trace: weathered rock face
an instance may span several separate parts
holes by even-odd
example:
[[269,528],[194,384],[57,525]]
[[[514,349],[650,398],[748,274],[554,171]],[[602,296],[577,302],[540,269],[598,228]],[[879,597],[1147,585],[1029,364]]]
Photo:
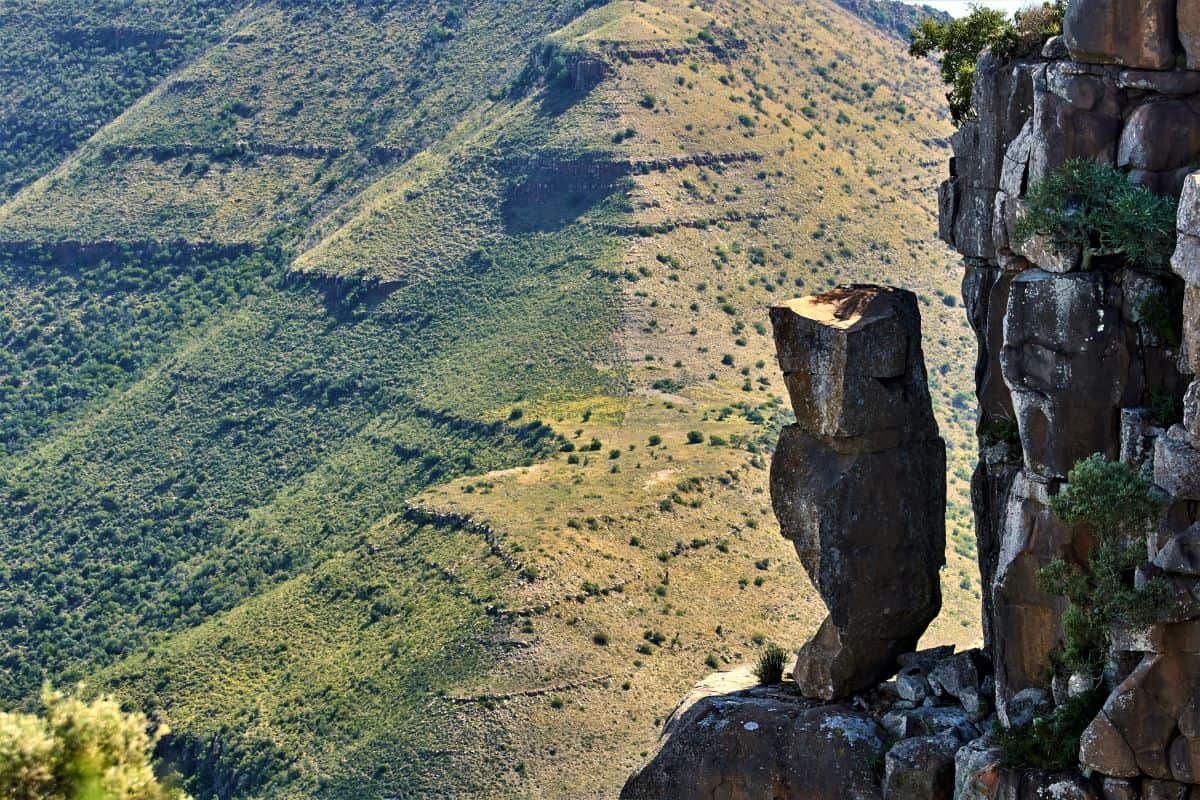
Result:
[[1151,650],[1137,668],[1109,697],[1102,712],[1086,731],[1082,741],[1081,764],[1101,774],[1119,778],[1131,778],[1143,775],[1156,779],[1191,784],[1200,783],[1200,622],[1190,622],[1160,627],[1151,634],[1148,644]]
[[[1054,557],[1083,565],[1093,542],[1089,531],[1057,521],[1048,505],[1077,461],[1096,453],[1147,469],[1169,500],[1160,529],[1148,537],[1148,562],[1136,571],[1140,586],[1158,580],[1168,591],[1153,629],[1117,635],[1104,675],[1115,690],[1085,736],[1081,761],[1096,780],[1076,775],[1056,785],[1052,776],[1004,769],[985,739],[959,752],[956,783],[959,798],[1104,797],[1113,800],[1200,796],[1200,748],[1194,744],[1200,705],[1200,665],[1192,631],[1200,610],[1200,466],[1200,384],[1186,385],[1200,369],[1200,174],[1188,175],[1200,161],[1200,70],[1200,0],[1069,0],[1062,43],[1049,42],[1041,57],[1004,65],[989,55],[978,62],[976,119],[952,140],[956,155],[941,197],[940,234],[967,258],[963,298],[980,346],[976,375],[980,406],[981,459],[972,486],[981,567],[985,641],[994,660],[998,714],[1003,722],[1020,723],[1030,698],[1063,697],[1067,680],[1047,681],[1048,654],[1061,645],[1063,600],[1040,591],[1038,573]],[[1013,238],[1029,189],[1066,161],[1081,157],[1126,170],[1130,180],[1165,196],[1180,197],[1179,242],[1170,272],[1134,269],[1117,258],[1086,260],[1081,250],[1058,251],[1037,239],[1018,247]],[[1182,425],[1172,406],[1183,397]]]
[[996,245],[993,239],[993,211],[1003,172],[1006,168],[1006,146],[1021,130],[1033,110],[1033,84],[1031,71],[1023,65],[1007,64],[990,55],[984,55],[978,63],[974,95],[980,119],[966,122],[951,138],[956,157],[951,164],[951,177],[939,190],[941,212],[939,227],[941,237],[969,258],[995,259]]
[[[963,298],[980,346],[976,375],[980,406],[981,459],[972,486],[983,591],[984,633],[995,663],[998,707],[1003,719],[1009,699],[1025,688],[1047,689],[1047,654],[1060,645],[1063,601],[1039,591],[1038,573],[1054,557],[1084,564],[1092,542],[1088,532],[1061,524],[1048,509],[1049,501],[1076,462],[1097,452],[1151,469],[1174,498],[1157,548],[1195,522],[1200,511],[1200,482],[1188,483],[1200,464],[1192,455],[1192,432],[1159,416],[1187,385],[1178,367],[1200,367],[1200,306],[1200,182],[1185,182],[1187,172],[1200,156],[1200,73],[1174,69],[1200,16],[1200,4],[1170,0],[1070,0],[1063,46],[1049,43],[1042,57],[1004,64],[991,55],[980,58],[976,83],[976,118],[951,140],[956,154],[942,193],[940,235],[967,258]],[[1087,158],[1128,170],[1131,179],[1169,196],[1185,192],[1180,222],[1181,244],[1172,273],[1131,269],[1117,259],[1085,264],[1081,251],[1059,252],[1035,240],[1018,249],[1012,237],[1029,189],[1072,158]],[[1192,600],[1190,584],[1174,576],[1175,612],[1184,614]],[[1182,347],[1167,309],[1186,307]],[[1190,419],[1200,432],[1200,389],[1195,389]],[[1178,277],[1197,285],[1185,291]]]
[[993,580],[993,642],[996,671],[998,708],[1002,720],[1009,722],[1008,701],[1014,694],[1029,688],[1048,688],[1047,671],[1049,655],[1060,647],[1062,634],[1059,619],[1066,606],[1062,598],[1046,594],[1039,586],[1038,577],[1042,569],[1057,557],[1072,563],[1083,563],[1092,542],[1086,532],[1062,523],[1049,511],[1049,485],[1026,470],[1016,475],[1008,495],[1000,536],[1002,544]]
[[876,287],[844,287],[828,294],[790,302],[772,309],[779,357],[799,422],[783,431],[772,465],[772,498],[784,535],[793,540],[802,561],[831,614],[802,651],[794,673],[802,693],[825,701],[866,689],[894,674],[899,654],[910,651],[942,605],[938,570],[944,560],[945,448],[932,415],[920,340],[920,319],[914,294]]
[[1111,63],[1156,70],[1171,68],[1175,62],[1176,24],[1176,0],[1075,0],[1069,4],[1065,22],[1064,37],[1071,55],[1074,60],[1093,63]]
[[[625,800],[756,800],[769,797],[780,800],[950,800],[955,796],[955,763],[961,749],[972,746],[994,722],[983,707],[992,705],[988,661],[978,650],[955,654],[950,647],[902,655],[901,660],[924,698],[920,703],[905,699],[898,681],[888,681],[847,701],[824,703],[802,697],[790,681],[773,687],[755,687],[748,669],[713,675],[695,689],[672,714],[650,760],[627,783],[621,796]],[[974,698],[977,709],[968,712],[957,696]]]
[[870,716],[846,706],[817,704],[773,687],[713,695],[710,688],[690,697],[669,719],[654,758],[628,781],[621,794],[622,800],[661,800],[778,798],[782,800],[882,800],[883,795],[873,766],[885,751],[885,733]]
[[1046,477],[1064,477],[1075,462],[1093,453],[1114,450],[1119,443],[1117,435],[1120,408],[1131,359],[1122,336],[1118,309],[1106,301],[1105,276],[1095,272],[1059,275],[1031,268],[1014,279],[1004,322],[1004,342],[1000,358],[1004,379],[1012,394],[1027,470]]
[[831,439],[870,438],[873,445],[886,446],[926,438],[936,428],[926,385],[925,368],[920,348],[920,319],[915,296],[905,292],[875,287],[844,287],[823,295],[793,300],[772,309],[778,357],[797,417],[797,427],[815,436]]

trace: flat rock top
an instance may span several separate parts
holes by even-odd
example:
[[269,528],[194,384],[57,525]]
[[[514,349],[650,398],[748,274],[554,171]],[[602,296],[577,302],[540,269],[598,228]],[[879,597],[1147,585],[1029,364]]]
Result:
[[874,286],[848,286],[838,288],[823,294],[789,300],[775,306],[822,325],[842,330],[852,330],[885,318],[893,314],[899,299],[899,292],[890,288]]

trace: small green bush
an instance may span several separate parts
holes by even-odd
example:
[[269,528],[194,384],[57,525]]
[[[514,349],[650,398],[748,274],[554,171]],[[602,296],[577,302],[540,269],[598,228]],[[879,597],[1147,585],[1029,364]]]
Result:
[[754,674],[760,685],[766,686],[778,684],[782,681],[788,654],[784,649],[773,643],[769,643],[760,654],[754,669]]
[[1147,188],[1131,184],[1124,173],[1111,166],[1083,159],[1068,162],[1034,186],[1026,200],[1027,214],[1018,222],[1014,239],[1023,245],[1036,236],[1041,236],[1060,249],[1079,247],[1083,249],[1085,270],[1096,255],[1121,255],[1130,265],[1161,269],[1167,265],[1175,247],[1177,204],[1174,200],[1157,196]]
[[979,433],[981,443],[986,447],[990,447],[1000,443],[1004,443],[1016,446],[1020,444],[1019,429],[1015,420],[1003,418],[996,418],[984,426]]
[[1044,591],[1065,596],[1070,603],[1062,619],[1065,643],[1062,652],[1056,656],[1066,668],[1095,676],[1103,668],[1114,624],[1149,625],[1166,598],[1167,588],[1162,581],[1150,581],[1140,589],[1134,586],[1133,572],[1145,558],[1145,534],[1161,512],[1162,502],[1149,480],[1130,465],[1108,461],[1098,454],[1080,462],[1069,473],[1069,485],[1050,502],[1053,513],[1065,523],[1088,525],[1096,539],[1085,568],[1081,569],[1057,558],[1043,569],[1038,579]]
[[998,727],[993,733],[1001,748],[1003,765],[1013,768],[1034,768],[1055,772],[1077,767],[1081,735],[1102,707],[1105,697],[1102,691],[1096,689],[1066,700],[1045,717],[1036,718],[1028,725],[1006,729]]

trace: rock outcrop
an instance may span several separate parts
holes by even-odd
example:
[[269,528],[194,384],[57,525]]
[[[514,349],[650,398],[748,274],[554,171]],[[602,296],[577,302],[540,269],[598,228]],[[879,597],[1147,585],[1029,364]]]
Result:
[[783,430],[772,466],[771,485],[773,505],[785,536],[790,538],[830,613],[815,636],[802,648],[793,674],[803,695],[829,701],[869,689],[895,673],[899,655],[910,651],[941,608],[939,569],[945,562],[945,447],[933,419],[920,340],[920,318],[916,297],[907,291],[855,285],[774,306],[771,311],[779,358],[798,423]]
[[989,669],[986,657],[978,651],[955,654],[949,648],[902,655],[903,679],[889,681],[844,701],[826,703],[802,697],[793,683],[757,688],[748,670],[715,674],[697,686],[672,714],[648,763],[625,784],[621,800],[758,800],[950,800],[955,797],[956,761],[965,745],[976,741],[991,725],[987,712],[991,705]]
[[[903,293],[859,286],[773,308],[777,342],[798,425],[784,431],[771,473],[776,512],[831,613],[801,654],[794,675],[798,686],[750,691],[782,734],[747,762],[776,782],[747,784],[737,765],[712,766],[678,754],[706,748],[741,759],[747,738],[718,720],[722,699],[675,723],[670,737],[643,774],[677,776],[661,797],[826,797],[780,772],[807,770],[821,788],[831,774],[853,775],[851,795],[901,800],[1200,800],[1200,380],[1200,163],[1200,0],[1069,0],[1063,32],[1033,56],[1007,60],[987,52],[977,62],[973,117],[954,134],[950,177],[939,191],[939,235],[965,257],[964,304],[977,337],[980,459],[972,484],[981,578],[984,652],[904,654],[937,609],[935,565],[941,565],[940,511],[923,502],[926,490],[941,498],[939,441],[930,416],[911,299]],[[1091,569],[1106,532],[1061,520],[1052,509],[1077,463],[1096,454],[1125,463],[1151,478],[1164,510],[1145,533],[1145,560],[1135,568],[1118,567],[1114,579],[1153,593],[1153,606],[1107,629],[1108,653],[1073,674],[1063,669],[1065,599],[1046,590],[1045,567],[1056,561],[1076,571]],[[1179,199],[1176,249],[1169,269],[1107,249],[1017,236],[1032,187],[1075,158],[1106,164],[1157,195]],[[881,763],[873,784],[842,760],[853,751],[843,740],[816,742],[795,724],[848,713],[886,733],[862,750]],[[816,749],[802,767],[783,755],[798,741]],[[677,777],[688,769],[709,777],[700,785]]]
[[656,757],[627,783],[620,797],[624,800],[666,800],[673,798],[803,798],[807,800],[882,800],[874,765],[885,750],[886,731],[866,713],[844,705],[821,705],[775,687],[745,689],[731,693],[713,693],[713,688],[701,687],[672,715],[665,728]]

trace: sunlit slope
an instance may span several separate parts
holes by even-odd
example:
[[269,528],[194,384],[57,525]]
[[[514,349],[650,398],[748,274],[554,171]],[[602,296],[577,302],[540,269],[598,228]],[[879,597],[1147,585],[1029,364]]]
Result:
[[299,229],[343,203],[371,179],[441,138],[495,89],[512,81],[528,64],[530,44],[563,24],[585,5],[581,0],[535,0],[518,4],[489,0],[467,3],[251,3],[223,29],[223,39],[171,75],[51,173],[0,209],[0,240],[51,240],[258,241],[283,229]]
[[[0,241],[23,243],[4,258],[0,327],[8,359],[0,480],[0,595],[5,697],[18,703],[49,677],[61,683],[88,676],[165,719],[175,732],[167,752],[198,797],[609,797],[655,738],[662,718],[697,676],[752,657],[767,638],[798,646],[824,612],[769,510],[765,465],[786,411],[765,312],[773,300],[849,281],[901,283],[922,294],[929,363],[944,433],[951,442],[954,553],[946,575],[947,609],[930,638],[969,644],[979,635],[966,498],[972,420],[966,411],[972,343],[955,300],[958,269],[934,239],[933,194],[948,130],[933,69],[907,58],[900,43],[831,3],[481,2],[456,4],[259,3],[240,9],[219,38],[0,211]],[[112,240],[141,248],[96,262],[96,244]]]

